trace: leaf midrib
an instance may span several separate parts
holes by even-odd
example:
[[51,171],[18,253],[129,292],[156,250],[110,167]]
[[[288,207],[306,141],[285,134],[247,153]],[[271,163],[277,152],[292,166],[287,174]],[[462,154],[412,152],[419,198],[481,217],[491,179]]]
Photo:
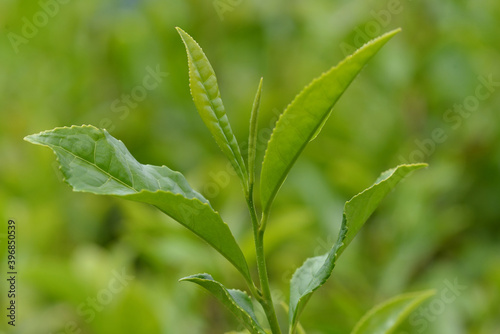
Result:
[[[235,160],[237,161],[236,165],[242,175],[244,175],[243,168],[240,166],[241,162],[237,155],[225,130],[221,123],[219,116],[216,111],[215,105],[213,103],[213,99],[211,98],[205,83],[213,76],[215,79],[217,85],[217,79],[214,73],[213,68],[208,79],[207,80],[203,80],[200,73],[198,64],[197,64],[200,59],[202,60],[207,57],[202,50],[201,54],[199,59],[195,60],[191,51],[189,49],[188,56],[199,79],[202,85],[204,92],[208,98],[208,102],[213,113],[221,130],[222,135],[226,141],[228,147]],[[217,86],[218,95],[220,95],[220,90]],[[222,103],[222,108],[224,108],[224,112],[226,111]],[[234,141],[234,133],[232,138]],[[209,64],[205,66],[210,66]],[[190,49],[189,47],[186,48]]]
[[[197,64],[200,59],[203,59],[203,55],[201,55],[201,58],[196,61],[190,51],[189,57],[199,79],[200,79],[201,85],[206,96],[209,97],[208,100],[210,107],[217,122],[220,127],[222,133],[228,145],[227,145],[234,156],[235,156],[234,152],[230,144],[229,138],[224,130],[224,128],[221,124],[221,120],[216,112],[216,108],[206,86],[206,82],[212,77],[216,78],[214,73],[212,72],[207,80],[203,80]],[[219,89],[216,90],[220,93],[220,92]]]
[[[137,193],[139,192],[138,190],[118,178],[107,172],[101,168],[96,164],[89,161],[77,155],[63,147],[58,145],[52,144],[53,147],[56,147],[61,149],[67,153],[78,159],[94,167],[100,171],[104,174],[108,176],[109,179],[113,179],[114,180]],[[94,155],[95,153],[95,148],[94,150]],[[105,182],[107,183],[109,180]],[[131,173],[132,175],[132,170]]]

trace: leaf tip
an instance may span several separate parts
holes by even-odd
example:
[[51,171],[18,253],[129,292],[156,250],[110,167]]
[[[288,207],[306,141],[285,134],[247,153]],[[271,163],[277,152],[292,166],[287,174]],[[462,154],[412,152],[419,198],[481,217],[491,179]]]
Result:
[[213,280],[213,278],[210,274],[204,273],[202,274],[197,274],[184,277],[178,280],[178,282],[190,281],[191,282],[198,280]]
[[23,140],[27,142],[34,143],[34,139],[35,135],[33,133],[32,135],[28,135],[24,137],[23,136]]
[[399,27],[395,29],[390,32],[390,33],[393,32],[395,34],[400,33],[403,29],[400,27]]
[[393,37],[402,31],[402,29],[403,28],[399,27],[393,30],[389,31],[381,36],[377,38],[391,38]]
[[182,28],[178,27],[175,27],[175,28],[179,34],[180,36],[183,40],[183,41],[188,37],[189,39],[190,35],[189,34],[185,32]]
[[424,162],[418,162],[420,163],[416,163],[404,164],[397,166],[400,167],[411,167],[416,169],[425,168],[429,167],[429,164]]

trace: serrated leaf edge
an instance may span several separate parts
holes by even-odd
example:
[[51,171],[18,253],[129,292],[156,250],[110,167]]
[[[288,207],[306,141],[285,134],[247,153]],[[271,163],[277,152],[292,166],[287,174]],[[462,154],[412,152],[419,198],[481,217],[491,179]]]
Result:
[[[230,161],[234,168],[239,170],[238,174],[241,174],[242,182],[248,182],[248,172],[242,156],[238,145],[236,141],[236,152],[228,137],[228,134],[224,131],[222,126],[220,126],[220,120],[215,112],[215,108],[212,103],[211,99],[208,99],[214,114],[214,116],[218,123],[225,140],[236,163],[235,167],[232,161]],[[180,27],[176,27],[176,29],[179,33],[184,44],[189,62],[188,66],[189,70],[189,81],[190,93],[194,100],[191,78],[192,68],[194,68],[201,79],[201,75],[194,64],[194,61],[183,34],[187,36],[199,49],[204,58],[207,59],[207,62],[217,82],[217,78],[214,70],[201,46],[199,44],[195,39],[182,29]],[[203,88],[208,97],[208,92],[203,82],[202,84]],[[236,140],[235,136],[231,128],[231,133],[234,140]],[[220,90],[218,86],[219,94],[220,96]],[[224,107],[223,103],[221,97],[221,102]],[[227,112],[226,115],[227,118]]]
[[[58,164],[58,168],[63,176],[63,182],[69,185],[74,192],[78,192],[89,193],[97,195],[117,196],[120,197],[128,196],[133,194],[122,195],[114,194],[104,194],[86,190],[76,189],[70,184],[66,175],[62,169],[62,165],[56,151],[49,145],[31,140],[30,137],[38,136],[44,134],[54,132],[58,130],[85,128],[90,128],[94,130],[103,131],[109,135],[106,129],[101,129],[89,124],[80,126],[74,125],[54,128],[50,130],[46,130],[41,132],[26,136],[23,139],[28,142],[40,146],[47,147],[52,150],[56,157],[56,160]],[[102,173],[107,175],[114,180],[138,194],[144,191],[153,193],[153,191],[143,189],[139,190],[125,183],[119,179],[105,171],[94,163],[83,159],[80,157],[60,146],[56,146],[62,149],[68,153],[102,171]],[[181,196],[188,200],[196,199],[202,203],[206,204],[214,210],[211,206],[208,200],[207,200],[197,191],[191,188],[193,192],[194,192],[202,198],[206,200],[206,202],[202,202],[199,198],[193,197],[187,197]],[[164,165],[158,166],[147,164],[142,164],[143,166],[162,167],[168,168],[173,173],[184,177],[184,175],[178,171],[171,170],[169,167]],[[122,140],[112,137],[116,140],[126,147]],[[161,191],[174,194],[176,194],[171,192],[159,189],[155,192]]]
[[[195,197],[191,198],[184,197],[182,194],[177,194],[172,192],[159,189],[155,191],[148,190],[146,189],[138,190],[124,183],[127,187],[135,191],[135,193],[123,195],[109,193],[109,194],[98,193],[93,191],[89,191],[80,189],[75,189],[73,185],[68,180],[64,172],[57,152],[49,145],[38,142],[32,141],[29,137],[52,132],[56,130],[79,128],[85,127],[99,130],[101,129],[89,124],[80,126],[74,125],[70,126],[58,127],[23,137],[23,139],[28,142],[40,146],[47,147],[53,152],[56,157],[56,160],[58,164],[58,168],[63,176],[63,182],[67,184],[74,192],[85,193],[102,196],[112,196],[114,197],[128,199],[127,197],[132,197],[141,195],[143,193],[148,193],[152,194],[159,193],[171,194],[175,197],[180,197],[186,200],[195,202],[197,207],[200,205],[208,207],[220,220],[228,229],[230,231],[229,225],[223,220],[219,212],[212,207],[209,201],[203,202],[199,199]],[[187,225],[179,221],[164,211],[155,206],[157,208],[168,216],[176,221],[199,237],[204,241],[215,249],[216,249],[215,245],[200,236]],[[246,266],[247,272],[243,272],[234,262],[225,255],[219,252],[219,253],[238,269],[247,281],[250,277],[248,265],[244,256],[243,257]],[[182,175],[182,173],[172,170],[172,172]],[[121,183],[124,182],[109,175]],[[114,138],[117,140],[123,144],[121,140]],[[160,167],[168,167],[164,165],[159,166]],[[104,174],[110,174],[104,171],[103,171]],[[84,160],[90,164],[95,165],[85,160]],[[73,155],[73,153],[65,150]],[[107,132],[104,128],[103,130]],[[100,169],[97,165],[96,167]]]
[[[366,47],[377,42],[378,41],[389,36],[393,36],[401,31],[401,27],[388,32],[380,36],[369,41],[359,48],[352,54],[346,57],[336,65],[330,68],[319,76],[315,78],[301,90],[287,106],[281,114],[276,122],[275,129],[289,108],[294,104],[301,95],[313,85],[330,73],[349,61]],[[304,148],[314,137],[318,135],[317,130],[323,125],[325,121],[331,114],[329,111],[323,118],[316,128],[309,140],[305,141],[298,153],[291,161],[291,163],[284,174],[283,178],[280,179],[279,186],[274,190],[269,198],[269,202],[265,204],[264,210],[267,211],[272,203],[277,193],[284,182],[290,170],[300,155]],[[275,141],[274,130],[273,130],[264,154],[262,166],[266,160],[271,142]]]

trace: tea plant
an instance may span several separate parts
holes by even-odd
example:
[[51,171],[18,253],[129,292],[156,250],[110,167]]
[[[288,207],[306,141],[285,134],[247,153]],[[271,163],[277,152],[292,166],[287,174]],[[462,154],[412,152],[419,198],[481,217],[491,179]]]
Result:
[[[254,200],[255,185],[257,124],[262,86],[261,78],[251,113],[248,155],[246,164],[231,128],[220,94],[214,70],[200,47],[192,37],[177,27],[187,51],[191,93],[198,112],[240,179],[252,224],[258,273],[258,284],[254,281],[245,258],[228,226],[206,198],[191,188],[183,175],[166,167],[141,164],[133,157],[122,142],[114,138],[105,130],[88,125],[57,128],[25,137],[31,143],[50,147],[55,153],[66,181],[75,191],[114,196],[153,205],[183,225],[204,240],[221,254],[240,272],[247,284],[250,294],[237,290],[228,289],[208,274],[197,274],[180,280],[194,282],[206,289],[219,299],[252,334],[281,333],[270,289],[264,253],[264,237],[274,199],[293,165],[307,144],[316,137],[329,117],[336,102],[365,65],[399,30],[394,30],[371,41],[306,86],[287,107],[277,122],[267,146],[260,175],[260,215]],[[401,165],[382,173],[373,185],[346,202],[337,241],[326,254],[308,259],[293,275],[290,286],[288,333],[305,332],[299,322],[299,318],[311,296],[330,276],[337,260],[385,196],[404,178],[413,171],[427,166],[422,163]],[[357,324],[352,333],[390,333],[414,308],[431,295],[432,290],[399,296],[373,309]],[[253,299],[260,303],[267,318],[269,329],[255,315]]]

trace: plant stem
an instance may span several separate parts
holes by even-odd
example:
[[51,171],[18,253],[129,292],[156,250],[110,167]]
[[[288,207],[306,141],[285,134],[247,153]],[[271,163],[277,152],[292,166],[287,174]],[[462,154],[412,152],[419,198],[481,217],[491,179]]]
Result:
[[277,318],[270,290],[267,269],[265,260],[263,240],[264,232],[260,227],[258,221],[254,203],[253,200],[253,185],[250,185],[249,194],[247,198],[247,202],[251,216],[254,234],[254,238],[256,251],[256,255],[261,292],[263,297],[259,300],[265,312],[273,334],[281,334],[281,330]]
[[265,259],[263,242],[265,225],[267,218],[262,220],[260,225],[258,221],[254,203],[253,195],[255,172],[255,162],[257,138],[257,127],[259,110],[263,79],[261,77],[253,105],[250,122],[248,154],[249,175],[248,186],[245,193],[247,202],[251,217],[256,251],[256,256],[261,290],[256,290],[259,294],[256,297],[262,306],[265,312],[273,334],[281,334],[281,330],[277,318],[270,290],[267,269]]
[[262,293],[264,298],[262,305],[266,313],[273,334],[281,334],[281,332],[275,311],[269,285],[267,270],[265,261],[263,243],[263,232],[259,231],[258,236],[256,241],[257,261]]

